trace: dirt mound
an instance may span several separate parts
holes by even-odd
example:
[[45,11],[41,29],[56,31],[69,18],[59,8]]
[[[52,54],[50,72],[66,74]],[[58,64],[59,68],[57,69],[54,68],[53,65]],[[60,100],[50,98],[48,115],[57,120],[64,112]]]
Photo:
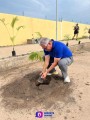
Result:
[[72,89],[70,87],[72,83],[70,84],[64,84],[62,79],[58,76],[47,77],[47,80],[51,81],[49,85],[43,85],[45,84],[38,86],[40,87],[36,87],[35,84],[36,80],[40,77],[39,76],[40,71],[34,71],[34,72],[27,74],[22,78],[17,80],[17,79],[10,83],[2,87],[1,90],[3,91],[2,94],[3,99],[2,101],[5,108],[8,108],[13,110],[16,109],[27,108],[27,107],[31,108],[36,107],[42,105],[43,105],[43,107],[47,109],[48,108],[52,107],[56,102],[57,101],[63,101],[63,103],[64,103],[62,107],[63,107],[65,103],[66,104],[72,100],[72,97],[71,99],[70,95],[72,91]]

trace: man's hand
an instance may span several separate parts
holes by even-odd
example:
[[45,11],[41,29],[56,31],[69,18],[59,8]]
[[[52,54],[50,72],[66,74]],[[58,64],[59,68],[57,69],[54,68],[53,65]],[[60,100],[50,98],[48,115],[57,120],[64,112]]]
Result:
[[41,75],[41,78],[45,79],[47,75],[47,71],[45,72]]
[[45,72],[47,70],[40,72],[40,76],[42,76]]
[[44,73],[42,72],[39,74],[42,75]]
[[40,74],[42,77],[42,73],[43,75],[46,71],[49,64],[50,56],[49,55],[45,55],[45,60],[42,71]]

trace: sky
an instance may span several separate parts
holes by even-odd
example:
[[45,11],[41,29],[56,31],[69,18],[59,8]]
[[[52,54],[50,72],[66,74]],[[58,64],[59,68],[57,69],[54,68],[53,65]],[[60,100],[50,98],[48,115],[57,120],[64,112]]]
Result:
[[[56,20],[56,0],[4,0],[0,0],[0,13],[5,13],[18,15],[23,16],[39,18],[43,19]],[[83,23],[90,24],[90,0],[57,0],[58,1],[57,5],[58,13],[57,11],[58,16],[58,20],[62,20],[60,19],[67,21],[71,21],[79,23]]]

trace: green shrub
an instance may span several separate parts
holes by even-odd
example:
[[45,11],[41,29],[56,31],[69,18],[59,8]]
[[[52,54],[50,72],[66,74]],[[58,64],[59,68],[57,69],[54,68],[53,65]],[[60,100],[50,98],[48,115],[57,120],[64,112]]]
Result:
[[36,60],[42,61],[43,59],[43,52],[32,52],[31,54],[30,52],[29,59],[30,60],[35,61],[33,60],[37,61]]
[[67,35],[64,35],[64,39],[68,41],[72,39],[71,38],[69,34],[65,34]]

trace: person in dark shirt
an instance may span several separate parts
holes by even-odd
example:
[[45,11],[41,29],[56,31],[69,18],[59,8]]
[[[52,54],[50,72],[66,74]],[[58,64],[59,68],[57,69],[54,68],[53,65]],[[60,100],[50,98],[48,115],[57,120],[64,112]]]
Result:
[[79,29],[79,27],[77,23],[76,26],[74,28],[74,35],[72,39],[73,40],[76,36],[76,41],[78,39]]
[[40,41],[40,45],[44,51],[45,59],[43,69],[41,74],[41,78],[44,78],[42,79],[46,78],[46,77],[48,74],[49,73],[52,71],[55,71],[55,67],[58,65],[61,71],[62,75],[63,79],[64,77],[64,82],[70,82],[70,79],[67,72],[68,66],[72,64],[73,60],[73,56],[71,51],[64,43],[57,41],[52,40],[47,38],[41,38]]

